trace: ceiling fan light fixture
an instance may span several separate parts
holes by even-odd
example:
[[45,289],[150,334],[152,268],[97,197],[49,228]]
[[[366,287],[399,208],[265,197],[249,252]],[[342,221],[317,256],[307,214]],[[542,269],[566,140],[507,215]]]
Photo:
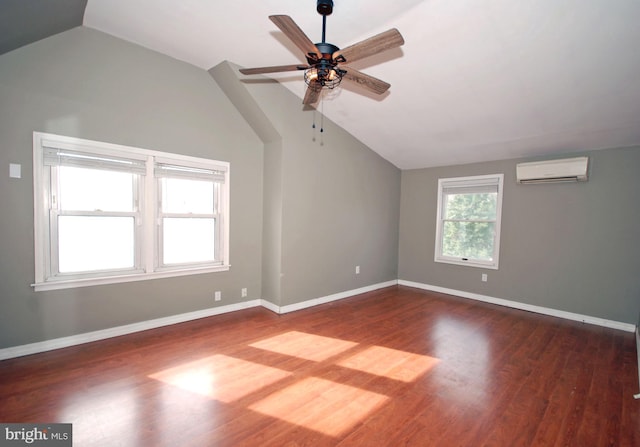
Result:
[[332,89],[338,86],[342,79],[343,73],[339,70],[333,67],[326,68],[322,67],[311,67],[304,71],[304,79],[306,84],[311,87],[320,89],[323,88]]

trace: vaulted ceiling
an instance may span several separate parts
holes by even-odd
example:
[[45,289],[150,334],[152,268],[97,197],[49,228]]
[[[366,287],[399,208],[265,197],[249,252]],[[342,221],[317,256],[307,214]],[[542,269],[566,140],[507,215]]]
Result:
[[[353,67],[390,83],[392,88],[380,98],[347,83],[318,106],[324,114],[398,167],[405,169],[640,145],[640,1],[632,0],[336,0],[333,14],[327,18],[327,40],[341,48],[393,27],[399,29],[406,42],[402,47],[354,63]],[[0,4],[0,53],[80,24],[138,44],[207,70],[225,60],[246,67],[304,63],[303,55],[267,17],[272,14],[289,14],[315,43],[321,40],[322,18],[316,11],[316,0],[264,0],[249,2],[210,0],[3,0]],[[301,71],[270,75],[302,98],[305,90]]]

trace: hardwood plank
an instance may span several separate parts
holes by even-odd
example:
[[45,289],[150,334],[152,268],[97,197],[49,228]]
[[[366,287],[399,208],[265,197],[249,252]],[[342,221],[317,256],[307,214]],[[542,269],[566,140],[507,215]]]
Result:
[[276,315],[264,309],[251,309],[35,355],[0,362],[0,422],[69,422],[74,424],[74,445],[83,446],[362,446],[433,445],[484,446],[535,446],[640,445],[639,403],[632,398],[639,388],[634,334],[584,324],[400,286],[395,286],[285,315]]

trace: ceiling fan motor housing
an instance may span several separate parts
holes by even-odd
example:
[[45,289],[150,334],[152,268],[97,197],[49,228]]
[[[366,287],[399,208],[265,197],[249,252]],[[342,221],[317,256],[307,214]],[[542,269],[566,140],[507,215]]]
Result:
[[322,15],[326,16],[331,14],[333,10],[333,0],[317,0],[317,12]]
[[321,61],[325,61],[332,62],[332,56],[335,52],[339,50],[339,47],[329,43],[324,42],[320,43],[315,44],[317,48],[321,54],[319,59],[317,54],[311,54],[307,55],[307,61],[310,65],[314,65]]

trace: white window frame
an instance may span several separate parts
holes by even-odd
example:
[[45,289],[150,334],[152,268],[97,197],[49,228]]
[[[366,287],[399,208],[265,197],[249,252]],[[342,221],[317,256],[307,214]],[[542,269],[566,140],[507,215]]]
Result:
[[[126,146],[38,132],[33,132],[34,186],[34,221],[35,281],[32,285],[36,291],[51,290],[153,279],[230,270],[229,253],[229,230],[230,164],[225,162]],[[123,158],[142,162],[144,167],[138,178],[139,183],[136,189],[137,207],[131,214],[136,220],[135,266],[130,269],[114,271],[100,271],[76,274],[58,274],[56,264],[56,243],[50,235],[55,234],[55,216],[58,211],[51,203],[57,192],[52,190],[57,183],[50,177],[58,171],[45,163],[45,151],[50,148],[89,154]],[[216,262],[187,264],[172,266],[161,266],[158,230],[160,212],[158,187],[159,182],[154,170],[158,161],[214,173],[218,200],[216,212]]]
[[[450,178],[442,178],[438,180],[437,214],[435,248],[434,262],[453,264],[498,270],[499,264],[501,221],[504,178],[504,174],[492,174],[486,175]],[[477,188],[479,192],[493,186],[497,187],[496,219],[493,221],[495,225],[494,240],[494,254],[493,259],[488,261],[480,259],[452,257],[443,255],[442,250],[442,244],[444,221],[444,213],[443,213],[445,190],[449,190],[457,188],[468,192],[472,192]]]
[[[155,266],[158,271],[177,270],[184,268],[177,264],[166,264],[162,263],[163,255],[163,218],[211,218],[215,220],[215,259],[220,259],[220,255],[228,244],[224,239],[222,228],[225,221],[225,213],[221,211],[224,202],[229,202],[223,198],[222,189],[227,172],[210,168],[204,169],[202,163],[194,163],[183,161],[178,165],[174,159],[163,157],[155,157],[154,164],[155,182],[157,194],[156,221],[157,225],[156,229],[157,251]],[[182,213],[171,213],[163,211],[161,197],[162,181],[163,177],[172,178],[181,178],[203,180],[212,180],[217,178],[218,182],[214,182],[214,208],[211,213],[202,214]]]

